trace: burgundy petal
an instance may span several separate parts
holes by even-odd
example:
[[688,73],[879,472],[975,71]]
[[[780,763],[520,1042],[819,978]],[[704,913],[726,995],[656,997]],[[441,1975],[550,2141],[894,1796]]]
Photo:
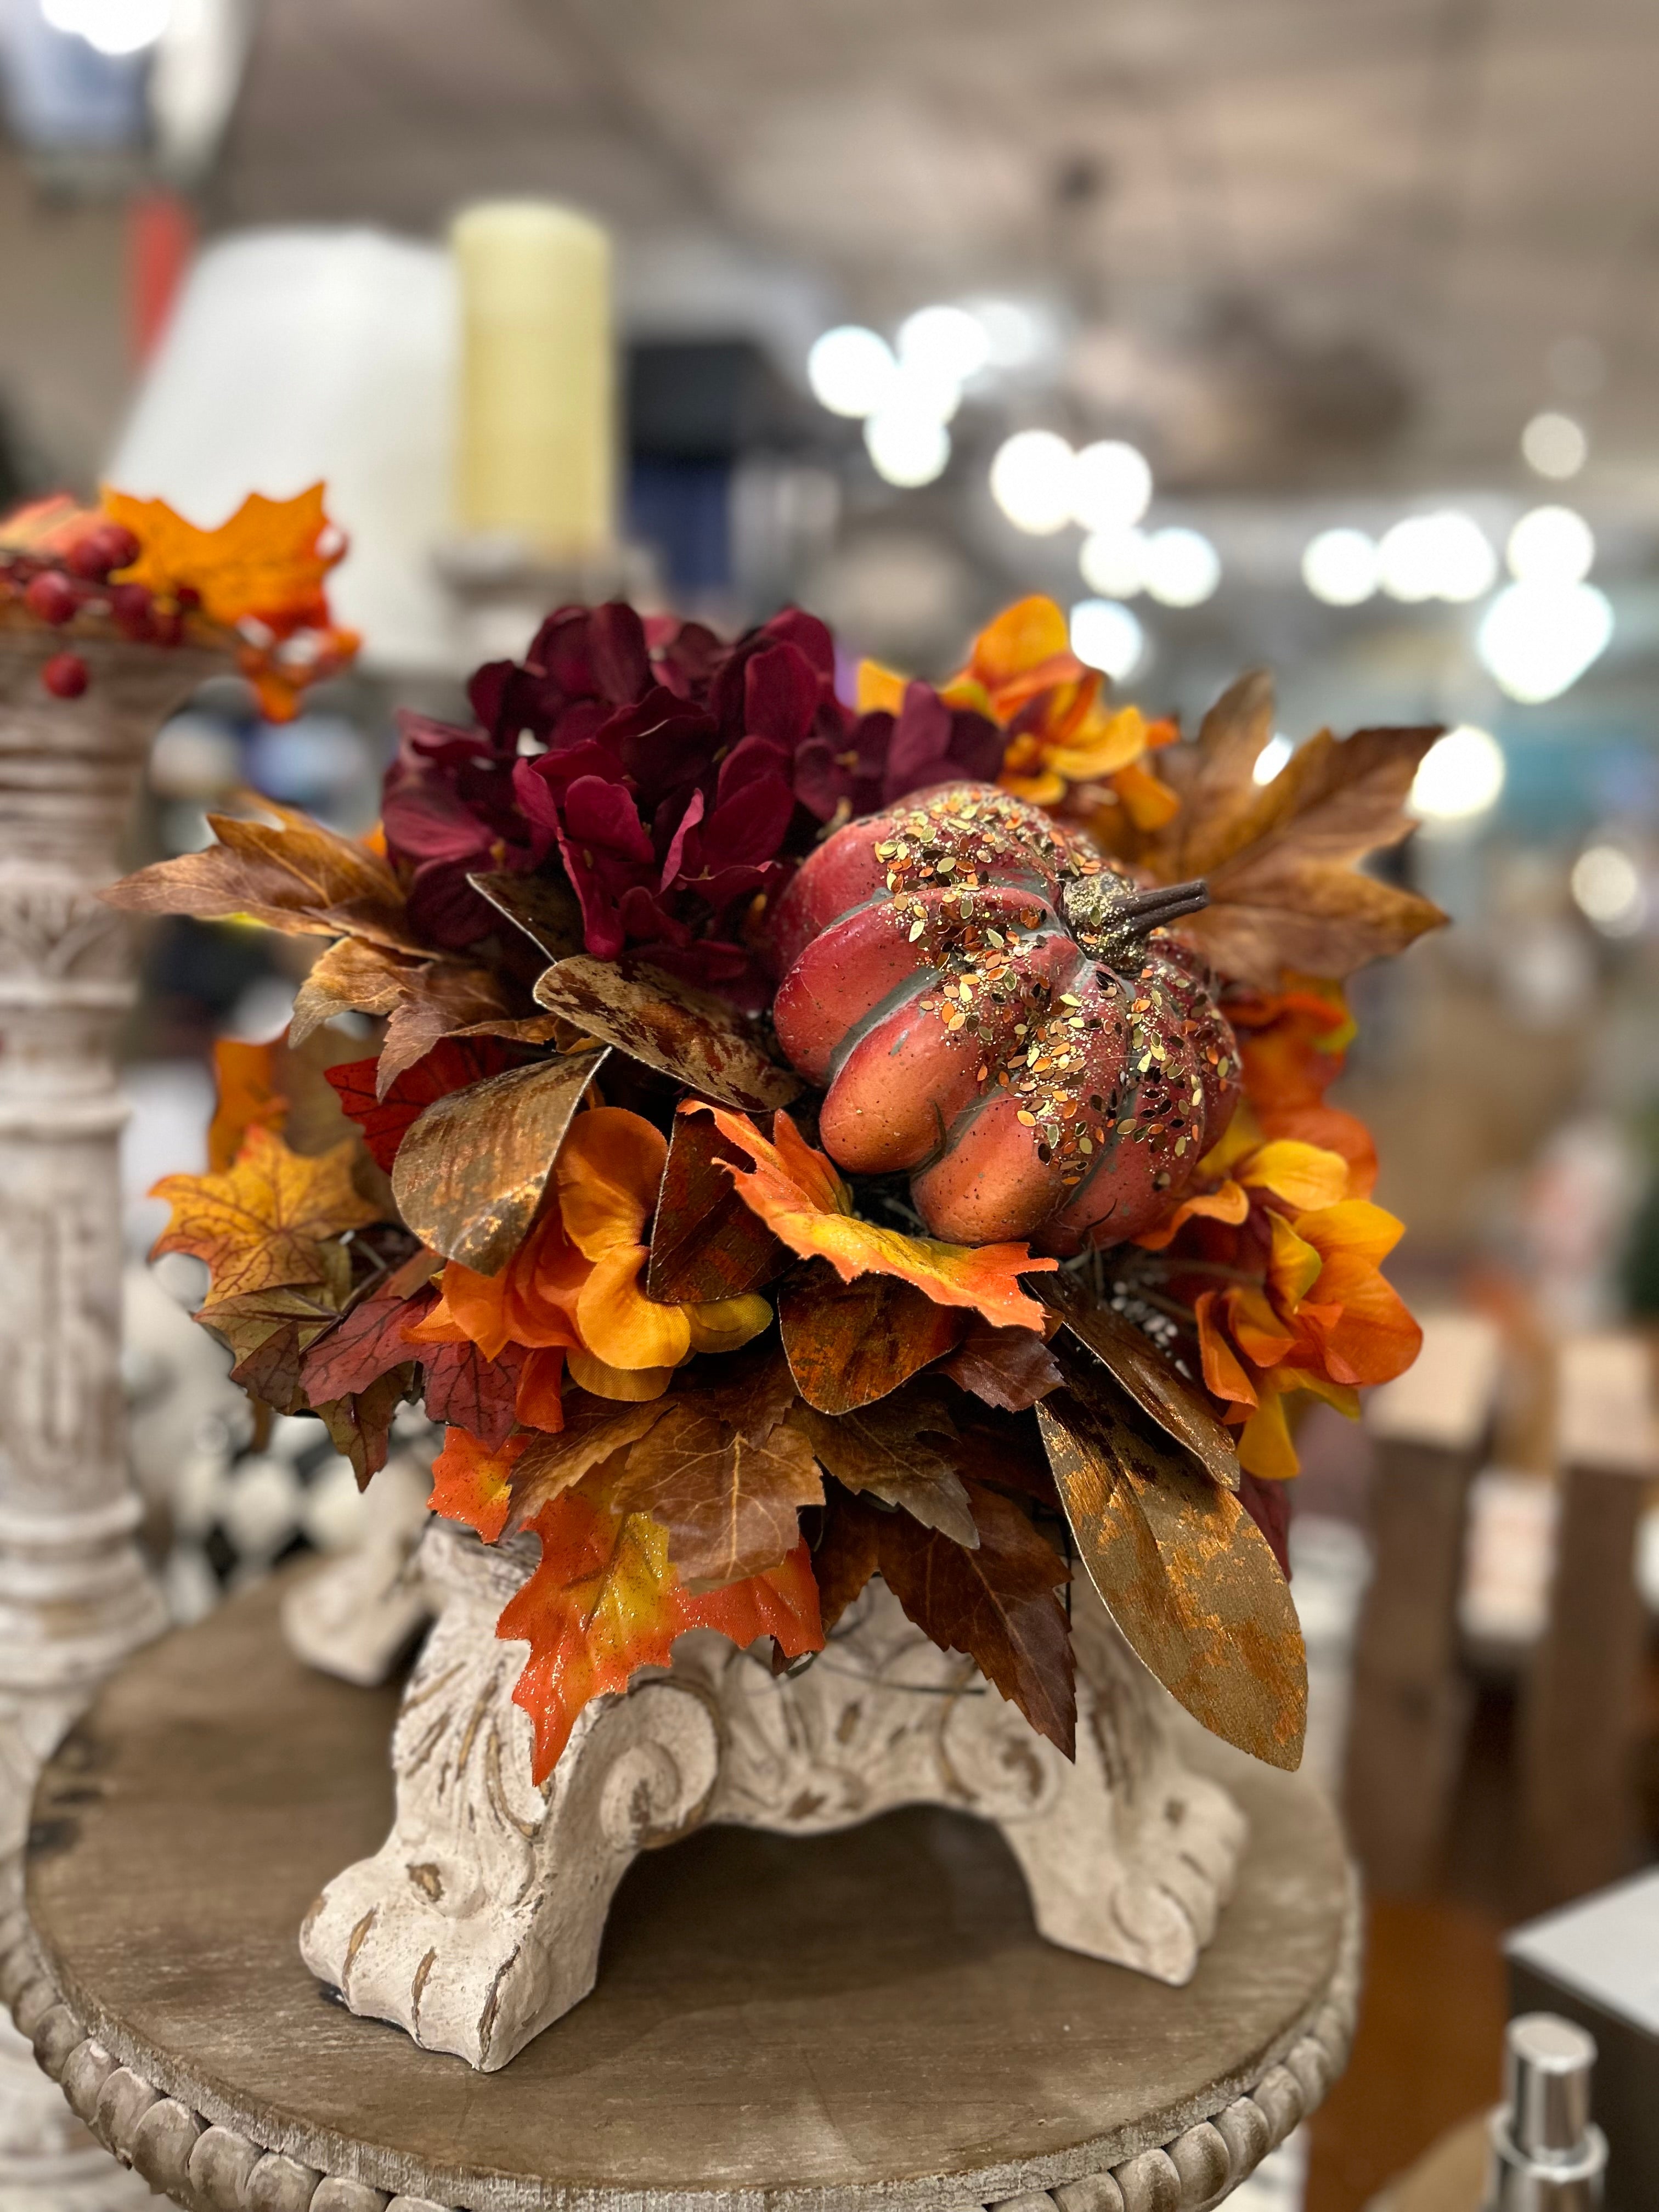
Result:
[[571,840],[599,848],[620,859],[648,864],[654,861],[653,849],[632,797],[623,786],[592,774],[578,777],[565,791],[562,812],[565,830]]
[[624,602],[613,600],[592,611],[588,627],[588,653],[596,686],[602,696],[619,705],[638,699],[652,678],[644,626],[635,608]]
[[952,730],[947,752],[954,770],[975,781],[994,781],[1000,772],[1007,742],[1006,737],[987,718],[970,709],[952,710]]
[[942,780],[952,732],[951,710],[931,686],[916,681],[908,685],[887,750],[883,788],[884,800],[889,804],[912,791]]
[[478,723],[486,730],[495,733],[498,726],[511,678],[517,673],[515,664],[510,660],[501,660],[483,665],[476,671],[467,684],[467,697]]
[[717,800],[723,804],[746,783],[763,776],[789,777],[791,765],[789,755],[765,738],[755,736],[746,737],[729,753],[720,765],[715,794]]
[[769,738],[793,753],[809,731],[818,703],[819,679],[811,662],[793,644],[778,644],[756,653],[748,662],[744,678],[744,732]]
[[681,872],[688,837],[702,820],[706,804],[702,790],[695,790],[670,841],[661,869],[659,888],[665,894]]
[[467,880],[468,864],[432,860],[416,868],[407,895],[407,915],[419,937],[447,949],[460,949],[489,935],[501,923],[497,910],[474,891]]
[[389,848],[396,854],[418,860],[473,861],[488,850],[492,842],[490,829],[467,810],[455,793],[441,783],[410,780],[386,794],[383,803],[382,822]]
[[803,655],[825,685],[833,685],[835,672],[835,649],[833,637],[827,626],[818,618],[798,608],[789,606],[763,624],[763,635],[791,645]]
[[776,855],[793,812],[794,795],[787,781],[775,774],[746,782],[730,798],[718,806],[704,824],[698,842],[700,854],[709,865],[765,862]]

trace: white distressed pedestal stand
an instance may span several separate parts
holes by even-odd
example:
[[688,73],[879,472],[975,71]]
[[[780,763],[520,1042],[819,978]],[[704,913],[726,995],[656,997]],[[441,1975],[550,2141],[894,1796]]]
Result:
[[[163,1605],[135,1541],[141,1504],[129,1480],[119,1370],[121,1213],[116,1144],[123,1115],[112,1056],[112,1033],[133,997],[127,924],[94,896],[119,872],[118,850],[152,734],[167,712],[222,663],[193,653],[77,640],[93,680],[82,699],[60,702],[43,690],[39,671],[62,638],[0,634],[0,1370],[6,1395],[0,1437],[0,1881],[13,1893],[35,1775],[69,1725],[118,1661],[166,1626]],[[0,2212],[101,2212],[143,2199],[40,2075],[28,2046],[0,2015]]]
[[1178,1984],[1189,1980],[1231,1886],[1247,1825],[1227,1791],[1184,1764],[1165,1715],[1170,1703],[1129,1652],[1082,1577],[1072,1594],[1079,1671],[1076,1763],[1068,1762],[962,1659],[933,1646],[877,1582],[838,1626],[824,1653],[796,1676],[774,1677],[766,1643],[747,1654],[706,1631],[680,1639],[672,1666],[587,1706],[548,1784],[531,1783],[531,1723],[510,1698],[528,1647],[495,1638],[495,1617],[536,1561],[533,1539],[491,1548],[447,1522],[432,1522],[419,1558],[440,1616],[405,1692],[392,1744],[397,1814],[385,1844],[331,1881],[306,1920],[301,1947],[307,1966],[358,2014],[396,2021],[419,2044],[494,2072],[592,1990],[611,1897],[635,1855],[715,1822],[807,1837],[843,1828],[901,1805],[936,1804],[976,1814],[1000,1828],[1025,1876],[1037,1929],[1052,1943]]

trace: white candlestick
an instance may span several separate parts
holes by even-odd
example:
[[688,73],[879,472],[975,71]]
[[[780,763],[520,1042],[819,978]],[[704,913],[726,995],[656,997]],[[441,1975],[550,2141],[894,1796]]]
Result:
[[526,200],[480,204],[462,213],[451,233],[460,281],[462,335],[457,491],[458,519],[465,531],[514,536],[552,561],[577,561],[610,549],[615,540],[615,374],[610,239],[602,228],[568,207]]

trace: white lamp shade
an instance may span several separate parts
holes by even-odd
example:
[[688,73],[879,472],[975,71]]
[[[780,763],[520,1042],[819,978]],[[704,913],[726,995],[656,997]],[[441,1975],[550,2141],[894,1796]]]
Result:
[[453,662],[452,615],[432,567],[435,550],[450,533],[458,313],[452,263],[443,248],[362,228],[316,228],[242,233],[213,243],[196,262],[106,473],[108,482],[137,496],[159,497],[204,528],[222,522],[251,491],[282,499],[325,479],[330,516],[350,538],[350,551],[329,581],[336,619],[363,633],[365,665],[392,672],[446,671]]

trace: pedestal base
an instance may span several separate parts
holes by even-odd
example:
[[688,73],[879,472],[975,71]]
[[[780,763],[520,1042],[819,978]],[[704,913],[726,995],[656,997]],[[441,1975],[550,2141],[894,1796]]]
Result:
[[1167,1728],[1168,1701],[1127,1650],[1086,1583],[1073,1593],[1079,1671],[1077,1759],[1069,1763],[963,1660],[931,1644],[878,1581],[842,1620],[825,1653],[796,1676],[774,1677],[767,1644],[746,1653],[708,1632],[680,1639],[672,1665],[586,1707],[553,1774],[539,1790],[531,1781],[532,1726],[511,1698],[527,1648],[495,1637],[496,1617],[536,1563],[533,1539],[491,1548],[448,1522],[431,1522],[419,1562],[441,1615],[406,1691],[392,1749],[398,1812],[380,1850],[334,1877],[307,1917],[301,1944],[307,1963],[355,2012],[395,2021],[427,2050],[451,2051],[486,2071],[502,2066],[592,1990],[611,1896],[636,1854],[721,1821],[800,1837],[836,1830],[902,1805],[931,1803],[969,1812],[997,1826],[1024,1874],[1038,1929],[1052,1942],[1180,1984],[1190,1978],[1231,1885],[1245,1823],[1227,1793],[1185,1766]]
[[926,1808],[807,1839],[719,1827],[636,1862],[618,1890],[593,1994],[499,2073],[482,2075],[327,2002],[298,1958],[293,1929],[329,1871],[371,1851],[387,1829],[392,1693],[350,1689],[301,1668],[280,1644],[277,1589],[262,1588],[142,1655],[108,1687],[48,1768],[38,1796],[26,1927],[0,1929],[0,1991],[99,2138],[195,2212],[384,2212],[388,2194],[482,2212],[933,2212],[1025,2198],[1024,2212],[1197,2212],[1217,2203],[1317,2103],[1342,2063],[1356,2002],[1355,1896],[1331,1812],[1316,1790],[1203,1741],[1181,1748],[1243,1808],[1250,1827],[1233,1899],[1185,1989],[1074,1955],[1042,1940],[1010,1850],[990,1824]]

